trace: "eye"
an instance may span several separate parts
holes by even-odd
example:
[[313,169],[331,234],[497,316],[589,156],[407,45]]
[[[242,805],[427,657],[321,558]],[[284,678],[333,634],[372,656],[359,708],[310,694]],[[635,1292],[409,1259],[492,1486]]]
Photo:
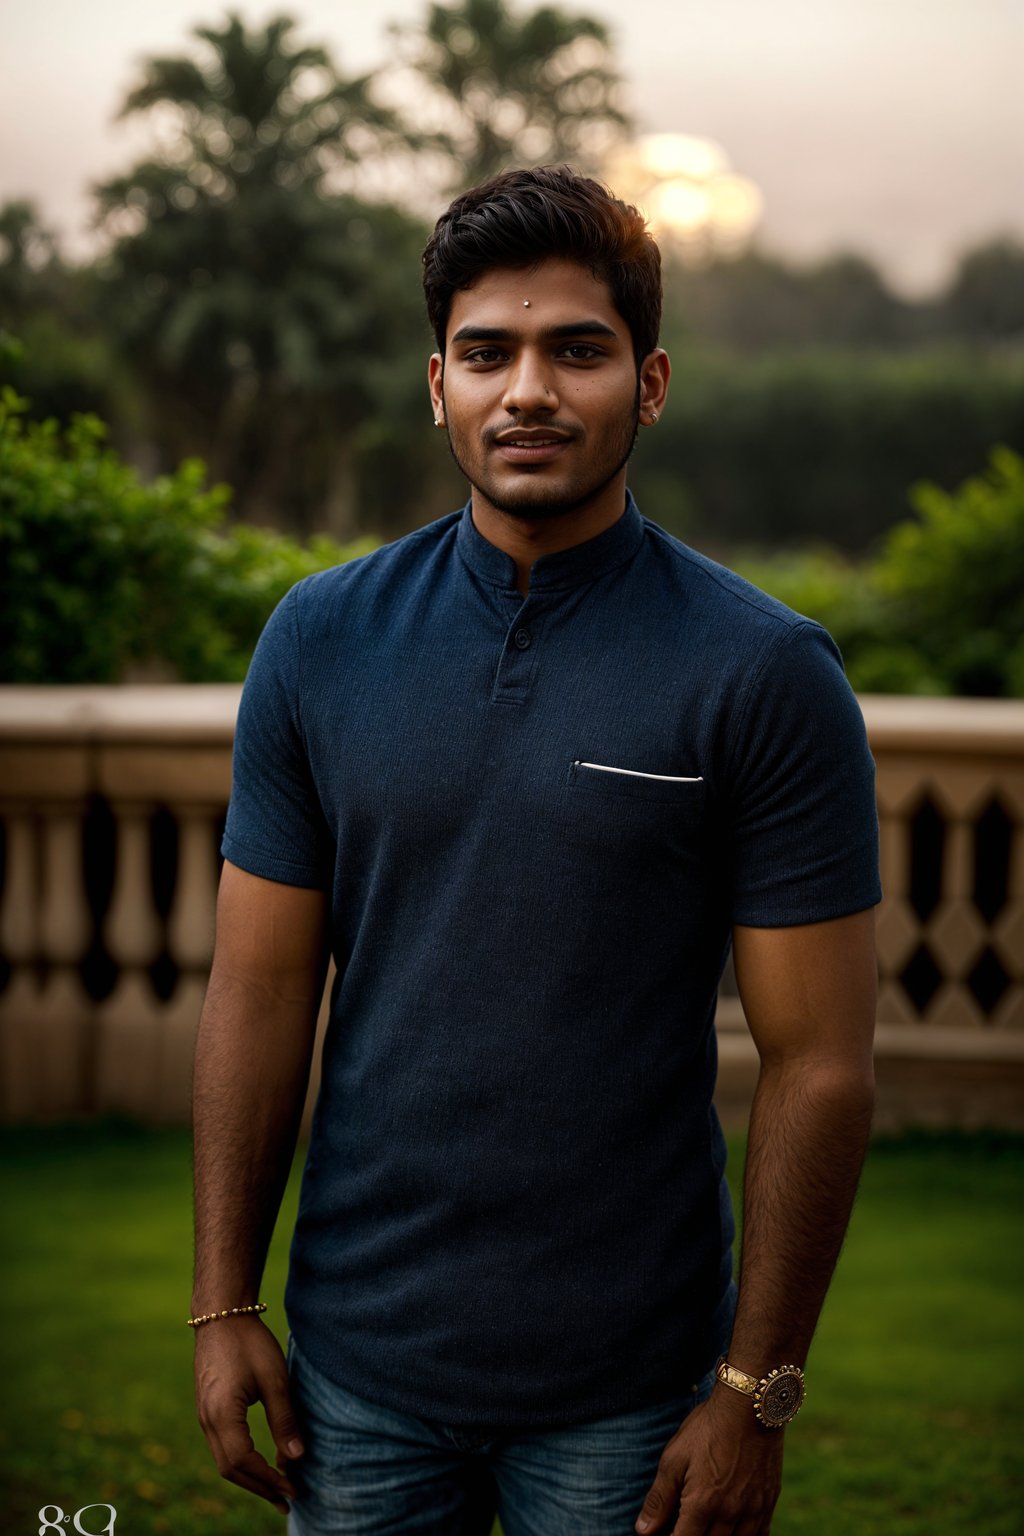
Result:
[[603,355],[600,348],[592,344],[580,342],[567,344],[562,350],[562,355],[575,362],[586,362],[591,361]]
[[466,353],[464,360],[468,363],[484,366],[490,365],[503,360],[504,354],[496,347],[478,347]]

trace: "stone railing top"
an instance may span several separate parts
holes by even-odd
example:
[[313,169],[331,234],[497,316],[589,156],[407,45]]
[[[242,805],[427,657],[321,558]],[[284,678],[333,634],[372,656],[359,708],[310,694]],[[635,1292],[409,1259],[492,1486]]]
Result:
[[888,695],[860,695],[859,700],[874,750],[934,751],[1016,755],[1024,752],[1024,700],[1009,700]]
[[120,686],[0,686],[0,738],[10,742],[117,743],[160,743],[230,747],[241,691],[241,684],[132,684]]
[[[0,686],[0,737],[10,742],[141,743],[158,741],[174,745],[230,745],[241,691],[239,684],[134,684],[119,686]],[[861,695],[860,702],[875,749],[1010,754],[1024,753],[1024,701],[875,695]]]

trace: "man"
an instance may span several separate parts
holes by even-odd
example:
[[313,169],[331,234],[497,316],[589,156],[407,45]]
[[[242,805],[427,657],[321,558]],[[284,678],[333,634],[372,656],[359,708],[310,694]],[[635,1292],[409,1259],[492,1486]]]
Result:
[[[825,633],[644,521],[626,489],[626,465],[639,428],[653,429],[665,405],[670,363],[657,344],[661,297],[659,255],[639,216],[588,179],[550,168],[508,173],[457,200],[438,223],[424,256],[425,295],[439,346],[428,367],[432,410],[471,489],[469,506],[365,558],[299,584],[275,612],[256,652],[240,709],[215,958],[195,1063],[197,1277],[197,1380],[200,1418],[223,1475],[290,1512],[293,1532],[488,1532],[497,1509],[507,1536],[673,1531],[680,1536],[765,1536],[779,1491],[784,1427],[802,1399],[802,1367],[848,1217],[871,1117],[876,845],[872,769],[859,712]],[[749,1129],[742,1274],[736,1299],[723,1140],[713,1108],[715,994],[731,938],[740,992],[762,1065]],[[253,1308],[301,1110],[327,950],[338,966],[289,1279],[290,1366]],[[245,1411],[262,1400],[279,1455],[276,1471],[252,1447]]]

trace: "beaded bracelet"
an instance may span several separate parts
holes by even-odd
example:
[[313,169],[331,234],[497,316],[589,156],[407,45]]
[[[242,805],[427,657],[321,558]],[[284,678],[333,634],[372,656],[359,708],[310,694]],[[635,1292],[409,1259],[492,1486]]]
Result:
[[217,1311],[187,1319],[187,1326],[194,1329],[209,1322],[235,1316],[257,1314],[261,1314],[267,1310],[267,1304],[259,1303]]

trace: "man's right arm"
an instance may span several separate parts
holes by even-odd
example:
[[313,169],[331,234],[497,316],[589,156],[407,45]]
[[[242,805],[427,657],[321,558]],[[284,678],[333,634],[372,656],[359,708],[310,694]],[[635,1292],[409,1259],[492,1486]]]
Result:
[[[195,1275],[192,1316],[254,1304],[295,1145],[308,1078],[326,966],[326,893],[260,879],[226,862],[218,896],[216,949],[197,1041],[193,1101],[195,1152]],[[293,1490],[282,1470],[275,1470],[255,1449],[246,1420],[248,1407],[261,1400],[277,1447],[279,1468],[302,1450],[289,1398],[285,1360],[276,1339],[256,1315],[213,1321],[196,1328],[196,1390],[199,1419],[222,1475],[283,1509]]]

